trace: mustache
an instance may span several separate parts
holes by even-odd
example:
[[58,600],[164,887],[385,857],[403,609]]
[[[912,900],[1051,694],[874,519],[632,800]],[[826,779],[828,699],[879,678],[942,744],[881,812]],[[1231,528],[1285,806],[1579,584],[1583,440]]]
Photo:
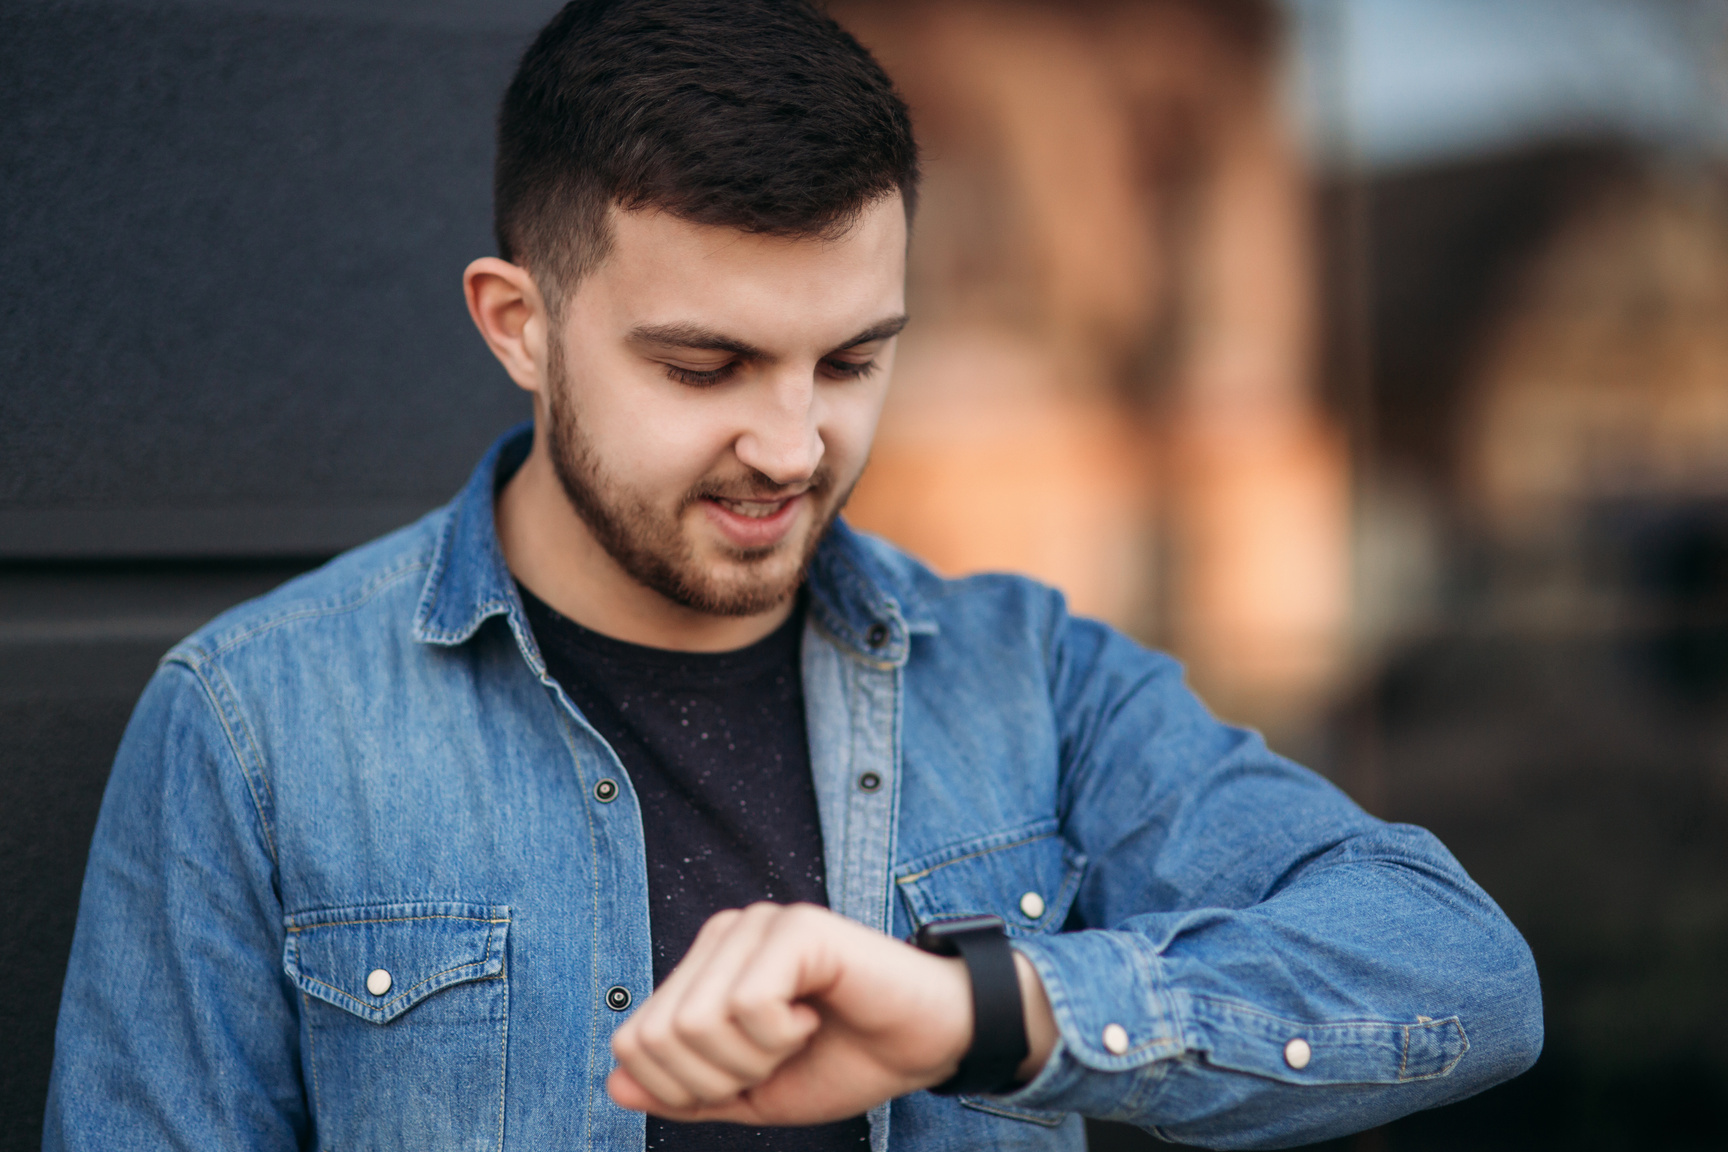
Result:
[[686,505],[705,499],[766,501],[779,501],[806,494],[822,495],[833,487],[833,473],[823,465],[807,481],[797,484],[781,485],[759,472],[749,476],[727,479],[718,478],[698,483],[686,496]]

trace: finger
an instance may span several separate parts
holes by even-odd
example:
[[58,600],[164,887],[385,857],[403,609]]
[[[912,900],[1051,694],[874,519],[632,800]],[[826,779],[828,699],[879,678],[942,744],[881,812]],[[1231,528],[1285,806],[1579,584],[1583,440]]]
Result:
[[764,1115],[744,1096],[716,1105],[696,1105],[680,1108],[671,1107],[659,1101],[622,1069],[614,1069],[607,1079],[607,1090],[614,1102],[625,1108],[683,1122],[718,1121],[758,1125],[765,1123]]
[[[734,993],[742,976],[761,962],[764,943],[774,932],[774,927],[786,914],[786,908],[764,904],[747,908],[735,931],[709,955],[702,969],[694,975],[674,1013],[674,1026],[680,1038],[702,1057],[753,1084],[767,1076],[779,1063],[801,1047],[812,1028],[785,1030],[769,1044],[761,1044],[756,1036],[742,1029],[735,1018],[740,1008]],[[760,993],[781,998],[781,1011],[791,1006],[787,987]]]
[[777,919],[758,947],[753,963],[740,973],[732,992],[734,1021],[762,1048],[768,1050],[798,1050],[820,1026],[821,1015],[802,1000],[818,997],[837,978],[839,971],[835,949],[858,926],[826,910],[796,906]]
[[699,1103],[712,1103],[735,1096],[746,1084],[745,1079],[707,1059],[680,1036],[675,1016],[676,1006],[670,1004],[659,1006],[647,1005],[628,1031],[622,1029],[613,1037],[613,1049],[619,1064],[666,1104],[682,1108]]
[[698,971],[705,965],[709,956],[724,944],[725,940],[738,928],[744,917],[744,911],[740,909],[726,909],[711,915],[700,929],[690,948],[661,985],[655,989],[654,996],[675,1000],[681,996],[684,988]]
[[699,1102],[693,1090],[644,1047],[641,1030],[634,1027],[628,1031],[622,1029],[614,1035],[611,1046],[617,1062],[617,1069],[627,1074],[636,1085],[656,1102],[656,1108],[678,1108],[690,1106]]
[[712,972],[731,970],[738,955],[748,955],[772,912],[772,905],[749,912],[719,913],[705,925],[692,949],[665,983],[614,1037],[613,1050],[621,1065],[663,1104],[676,1107],[715,1103],[730,1098],[771,1071],[774,1061],[755,1051],[749,1040],[725,1019],[724,1004],[715,997]]
[[811,1005],[797,1000],[789,1001],[770,984],[765,992],[760,984],[749,988],[741,986],[735,993],[732,1016],[734,1025],[760,1051],[779,1053],[777,1065],[803,1049],[822,1025],[822,1014]]
[[623,1066],[613,1068],[608,1076],[606,1084],[609,1096],[621,1107],[638,1112],[647,1112],[666,1105],[646,1088]]

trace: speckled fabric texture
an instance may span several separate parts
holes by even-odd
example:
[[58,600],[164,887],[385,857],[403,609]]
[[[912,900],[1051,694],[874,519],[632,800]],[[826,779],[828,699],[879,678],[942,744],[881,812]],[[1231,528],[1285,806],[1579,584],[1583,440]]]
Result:
[[[649,888],[654,981],[663,983],[713,912],[758,901],[827,903],[819,816],[811,773],[800,670],[804,601],[776,632],[747,648],[723,653],[690,653],[649,648],[614,640],[567,619],[519,585],[522,601],[548,670],[615,753],[627,771],[641,810]],[[836,1150],[869,1146],[865,1119],[807,1129],[749,1129],[731,1125],[683,1125],[649,1118],[648,1149]]]

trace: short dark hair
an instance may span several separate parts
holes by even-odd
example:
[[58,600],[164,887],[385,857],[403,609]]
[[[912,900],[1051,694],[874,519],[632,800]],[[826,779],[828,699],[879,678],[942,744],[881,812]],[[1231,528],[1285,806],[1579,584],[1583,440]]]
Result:
[[554,301],[605,257],[611,238],[606,219],[611,206],[661,209],[688,220],[755,233],[826,237],[842,233],[868,204],[899,190],[910,218],[917,194],[918,156],[908,109],[882,68],[846,30],[805,0],[572,0],[543,29],[524,56],[500,107],[494,194],[494,227],[501,256],[527,267]]

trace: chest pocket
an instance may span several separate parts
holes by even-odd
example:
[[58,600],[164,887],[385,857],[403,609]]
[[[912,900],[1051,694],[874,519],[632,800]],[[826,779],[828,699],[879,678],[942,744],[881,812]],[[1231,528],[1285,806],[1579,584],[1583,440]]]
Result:
[[[1059,931],[1071,908],[1084,873],[1086,858],[1057,835],[1053,823],[952,846],[901,869],[895,880],[915,927],[934,921],[989,914],[1002,918],[1010,937]],[[998,1119],[971,1122],[1002,1125],[979,1139],[979,1146],[1003,1147],[1018,1146],[1025,1140],[1023,1122],[1054,1129],[1071,1119],[1067,1114],[1011,1107],[985,1098],[961,1097],[953,1103],[941,1102],[940,1107],[962,1106]]]
[[895,879],[915,928],[931,921],[989,914],[1002,918],[1011,937],[1059,931],[1071,907],[1085,869],[1085,857],[1068,845],[1053,829],[1041,826],[950,847],[904,867]]
[[459,1150],[470,1152],[501,1148],[508,990],[506,964],[510,908],[465,903],[425,902],[370,905],[302,913],[285,920],[284,971],[302,993],[304,1057],[320,1149]]

